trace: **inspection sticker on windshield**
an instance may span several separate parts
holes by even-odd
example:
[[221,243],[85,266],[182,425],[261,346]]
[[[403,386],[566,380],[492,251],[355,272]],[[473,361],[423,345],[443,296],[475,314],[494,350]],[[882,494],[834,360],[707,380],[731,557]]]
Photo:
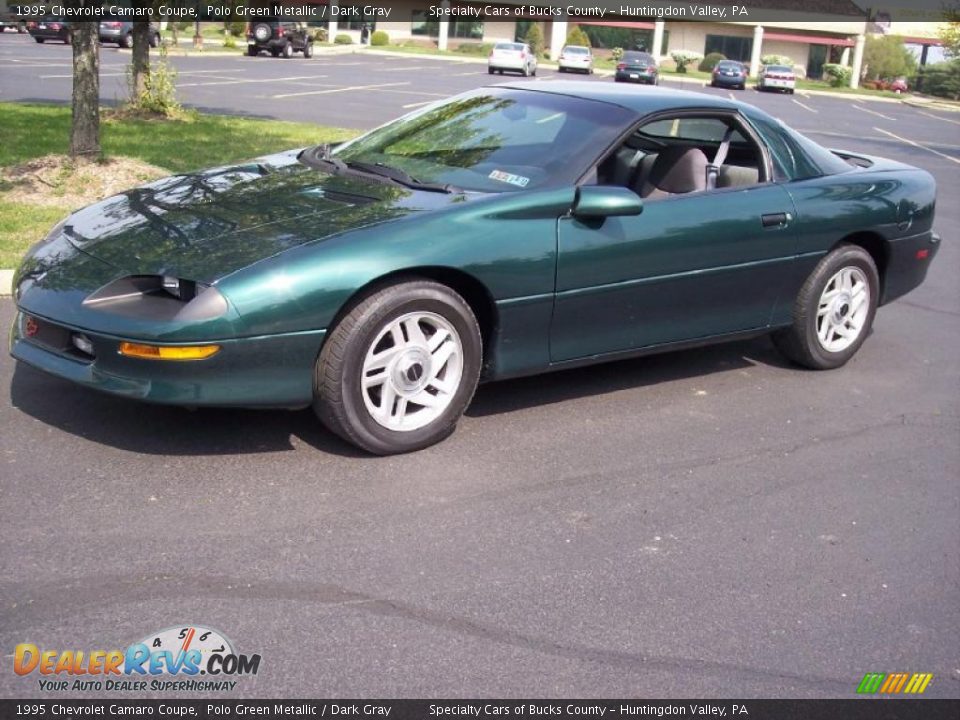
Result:
[[498,170],[494,170],[489,174],[489,178],[521,187],[526,187],[530,180],[529,178],[505,172]]

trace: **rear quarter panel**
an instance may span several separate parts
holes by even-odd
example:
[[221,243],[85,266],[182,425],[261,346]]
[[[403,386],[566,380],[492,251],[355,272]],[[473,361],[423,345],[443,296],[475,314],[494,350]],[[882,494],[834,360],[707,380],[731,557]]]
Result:
[[854,236],[868,234],[879,238],[883,253],[880,270],[882,277],[881,302],[888,302],[921,283],[926,270],[917,278],[912,248],[919,243],[929,242],[934,217],[936,189],[932,175],[920,169],[876,159],[873,169],[857,169],[850,172],[790,182],[784,185],[793,200],[797,213],[798,256],[789,292],[784,294],[774,313],[773,325],[783,325],[791,322],[792,302],[804,281],[822,257],[839,243]]

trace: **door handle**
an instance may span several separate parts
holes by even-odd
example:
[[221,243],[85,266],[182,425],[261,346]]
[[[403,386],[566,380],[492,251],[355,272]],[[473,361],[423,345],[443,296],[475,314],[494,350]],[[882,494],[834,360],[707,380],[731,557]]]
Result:
[[779,227],[786,226],[792,219],[792,214],[785,212],[766,214],[761,216],[762,226],[765,227]]

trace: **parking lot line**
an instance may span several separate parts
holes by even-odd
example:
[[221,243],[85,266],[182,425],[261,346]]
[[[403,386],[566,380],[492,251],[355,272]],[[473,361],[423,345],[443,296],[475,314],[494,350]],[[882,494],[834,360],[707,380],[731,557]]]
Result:
[[792,101],[803,108],[813,113],[818,113],[818,110],[815,109],[798,100],[791,98]]
[[868,113],[878,116],[891,121],[896,121],[896,118],[874,111],[859,105],[855,103],[851,103],[852,107],[862,111]]
[[960,158],[949,155],[912,140],[904,138],[886,130],[876,127],[874,129],[882,133],[913,146],[922,149],[951,161],[960,165]]
[[307,80],[318,79],[328,77],[325,75],[310,75],[306,76],[296,76],[281,78],[237,79],[228,78],[220,80],[213,80],[208,82],[180,83],[177,87],[200,87],[258,83],[273,82],[277,83],[290,82],[301,80]]
[[402,105],[402,109],[410,109],[419,107],[431,104],[436,101],[432,100],[428,100],[430,101],[425,101],[413,103]]
[[939,116],[920,110],[916,111],[922,115],[945,122],[960,125],[960,121],[955,120]]
[[270,96],[271,99],[281,99],[285,98],[338,93],[343,92],[370,90],[377,90],[381,88],[403,86],[410,85],[410,82],[400,82],[396,83],[387,83],[364,85],[358,85],[320,90],[278,94]]

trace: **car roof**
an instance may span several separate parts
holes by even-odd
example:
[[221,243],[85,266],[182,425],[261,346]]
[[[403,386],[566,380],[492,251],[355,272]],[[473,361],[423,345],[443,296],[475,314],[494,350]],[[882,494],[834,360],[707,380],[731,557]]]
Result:
[[563,81],[558,80],[547,83],[510,83],[497,86],[501,87],[575,97],[618,105],[643,115],[656,111],[692,108],[739,110],[741,103],[718,96],[688,91],[656,87],[652,87],[639,91],[635,88],[620,84],[583,81]]

